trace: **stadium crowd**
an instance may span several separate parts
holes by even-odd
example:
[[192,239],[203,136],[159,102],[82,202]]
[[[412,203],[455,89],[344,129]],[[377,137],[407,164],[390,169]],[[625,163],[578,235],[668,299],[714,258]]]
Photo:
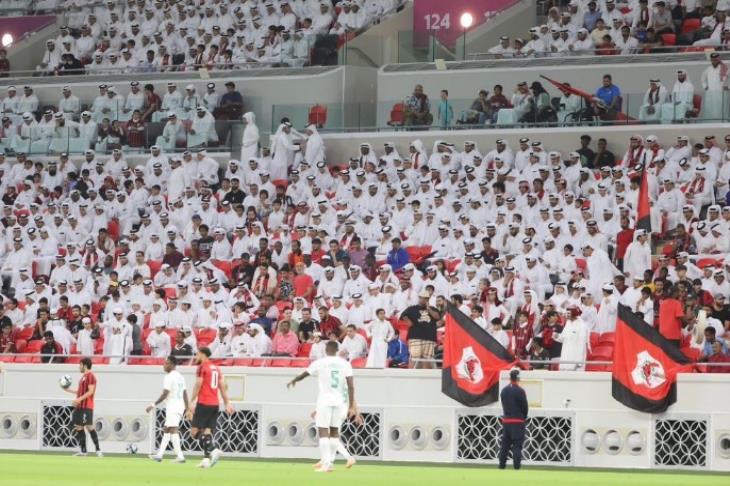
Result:
[[669,47],[677,45],[683,46],[712,47],[724,51],[730,40],[730,23],[727,18],[730,5],[727,1],[699,2],[695,0],[571,0],[549,8],[545,24],[530,28],[527,37],[501,37],[500,43],[488,51],[497,58],[548,57],[575,55],[631,55],[641,53],[662,52]]
[[[499,139],[494,147],[481,148],[472,140],[460,147],[438,140],[430,151],[417,139],[401,155],[393,142],[377,149],[364,142],[346,165],[326,164],[323,141],[313,124],[299,133],[284,119],[265,150],[254,125],[247,125],[241,156],[222,167],[203,150],[172,155],[155,146],[144,163],[130,168],[121,149],[104,158],[90,151],[78,167],[64,153],[44,164],[18,152],[13,158],[0,155],[3,243],[0,247],[3,288],[0,351],[23,353],[7,359],[39,361],[38,350],[57,355],[42,358],[62,362],[64,354],[105,355],[104,362],[152,363],[171,352],[185,357],[205,343],[222,363],[297,363],[320,357],[327,339],[339,340],[341,354],[359,366],[429,366],[439,355],[445,304],[449,299],[520,359],[563,359],[560,369],[583,368],[570,362],[604,358],[615,327],[618,302],[625,303],[693,358],[710,362],[730,360],[724,338],[730,327],[730,199],[730,135],[720,144],[712,134],[693,144],[686,136],[673,141],[632,135],[625,153],[611,153],[605,141],[582,136],[579,149],[558,151],[538,140],[520,139],[518,147]],[[653,234],[635,229],[641,163],[647,167]]]
[[[236,69],[248,67],[285,65],[297,67],[310,64],[311,51],[319,34],[351,38],[396,11],[404,3],[400,0],[348,0],[336,3],[330,0],[277,0],[255,1],[240,0],[212,1],[190,0],[138,0],[97,2],[93,0],[68,1],[67,24],[62,26],[56,39],[49,39],[36,71],[43,75],[113,74],[143,72]],[[36,10],[53,10],[61,6],[59,0],[41,0]]]

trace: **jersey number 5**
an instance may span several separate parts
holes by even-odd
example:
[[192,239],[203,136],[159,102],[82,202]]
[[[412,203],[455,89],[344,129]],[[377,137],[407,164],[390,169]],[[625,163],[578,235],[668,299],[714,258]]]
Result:
[[331,379],[330,386],[332,389],[336,389],[339,387],[340,381],[340,374],[339,370],[332,370],[331,373]]

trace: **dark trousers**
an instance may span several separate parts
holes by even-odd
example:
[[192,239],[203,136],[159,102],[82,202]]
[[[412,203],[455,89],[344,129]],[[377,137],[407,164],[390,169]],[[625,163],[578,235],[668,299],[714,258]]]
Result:
[[525,423],[513,423],[511,424],[503,424],[501,445],[499,453],[499,467],[502,469],[506,467],[508,452],[512,450],[514,469],[520,469],[522,457],[522,449],[525,436]]

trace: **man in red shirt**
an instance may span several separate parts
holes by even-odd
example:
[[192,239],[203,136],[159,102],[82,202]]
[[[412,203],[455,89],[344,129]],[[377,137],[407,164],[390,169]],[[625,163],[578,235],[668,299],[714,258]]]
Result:
[[623,260],[629,244],[633,242],[634,229],[629,228],[629,221],[627,217],[622,217],[620,221],[621,229],[616,236],[616,248],[615,253],[616,267],[623,271]]
[[315,289],[314,282],[311,276],[310,276],[305,273],[306,267],[303,262],[300,262],[295,265],[295,276],[293,280],[294,293],[295,297],[303,297],[306,301],[311,303],[314,296]]
[[662,300],[659,306],[659,333],[679,348],[682,336],[681,329],[686,323],[684,307],[682,303],[679,299],[679,290],[676,286],[672,289],[669,297]]
[[235,411],[228,397],[223,375],[219,367],[210,361],[211,352],[208,347],[200,347],[195,359],[198,365],[196,382],[186,415],[188,419],[192,419],[190,435],[198,440],[204,453],[204,458],[198,467],[205,468],[213,467],[220,459],[221,451],[213,445],[213,436],[216,425],[219,408],[219,393],[223,400],[226,412],[231,415]]
[[329,309],[322,305],[319,309],[319,314],[320,318],[319,329],[323,336],[328,336],[330,332],[334,332],[339,339],[342,333],[342,329],[343,325],[338,318],[329,314]]
[[90,358],[82,358],[79,364],[79,368],[82,375],[77,389],[67,388],[63,388],[66,392],[77,395],[73,403],[75,408],[73,412],[72,419],[77,440],[80,447],[80,452],[76,453],[75,456],[86,456],[87,454],[85,429],[88,432],[96,449],[96,453],[97,457],[104,457],[100,449],[98,437],[93,420],[94,396],[96,391],[97,381],[95,376],[91,371],[92,363]]

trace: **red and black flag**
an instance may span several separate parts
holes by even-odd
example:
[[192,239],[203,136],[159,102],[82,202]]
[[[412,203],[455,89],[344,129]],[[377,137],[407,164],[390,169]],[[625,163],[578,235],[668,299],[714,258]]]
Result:
[[676,401],[676,379],[678,373],[692,372],[694,367],[685,355],[672,343],[665,338],[655,329],[646,323],[626,306],[619,304],[615,338],[612,380],[612,394],[613,398],[630,408],[647,413],[661,413]]
[[474,407],[484,406],[498,400],[500,371],[511,368],[516,365],[516,360],[498,341],[453,305],[448,303],[445,319],[445,334],[442,376],[442,392],[465,406]]
[[640,184],[638,200],[637,215],[637,220],[635,225],[635,229],[640,229],[645,230],[647,235],[651,235],[651,221],[648,183],[646,165],[642,164],[640,168]]

